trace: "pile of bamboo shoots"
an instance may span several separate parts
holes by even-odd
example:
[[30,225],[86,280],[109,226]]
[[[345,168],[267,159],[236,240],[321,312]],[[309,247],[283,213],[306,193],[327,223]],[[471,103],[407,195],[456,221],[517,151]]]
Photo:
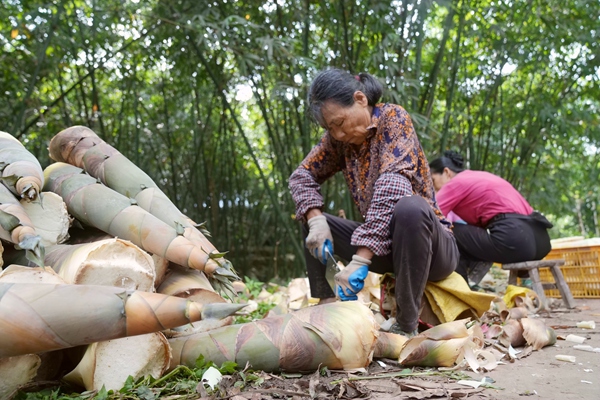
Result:
[[86,127],[71,127],[57,134],[49,143],[50,158],[55,161],[43,170],[37,159],[16,138],[0,131],[0,267],[5,266],[0,276],[0,398],[5,398],[20,385],[32,379],[61,378],[48,372],[62,370],[58,364],[68,358],[74,368],[65,378],[88,389],[119,389],[130,374],[135,378],[150,374],[157,378],[170,366],[170,351],[166,336],[179,336],[222,327],[233,323],[232,314],[245,305],[230,304],[234,294],[233,283],[240,280],[231,265],[207,238],[208,232],[183,214],[143,171]]

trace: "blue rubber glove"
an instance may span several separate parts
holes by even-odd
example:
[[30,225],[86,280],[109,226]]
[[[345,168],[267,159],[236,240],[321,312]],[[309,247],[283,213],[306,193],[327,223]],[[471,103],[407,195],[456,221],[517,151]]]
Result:
[[305,246],[309,250],[310,254],[323,264],[326,264],[329,255],[334,253],[333,248],[333,240],[331,232],[325,216],[323,214],[312,218],[307,221],[309,232],[305,242]]
[[371,261],[358,255],[354,255],[351,262],[341,271],[335,275],[336,289],[338,297],[343,301],[354,300],[358,300],[357,293],[364,288],[364,279],[366,278],[369,271],[368,267],[371,263]]

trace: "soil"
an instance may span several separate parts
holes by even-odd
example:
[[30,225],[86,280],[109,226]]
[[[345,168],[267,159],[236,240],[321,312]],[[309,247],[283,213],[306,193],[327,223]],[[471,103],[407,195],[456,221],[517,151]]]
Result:
[[[460,377],[432,375],[402,377],[398,375],[404,368],[393,360],[372,361],[367,374],[354,374],[331,372],[323,376],[318,373],[302,375],[261,374],[262,384],[256,387],[247,386],[241,391],[222,382],[226,392],[220,397],[234,400],[253,399],[345,399],[364,398],[385,400],[390,399],[452,399],[456,398],[517,400],[528,399],[591,399],[600,400],[600,353],[573,349],[575,343],[561,339],[570,334],[586,337],[584,344],[600,349],[600,299],[575,299],[576,309],[555,308],[550,312],[540,313],[537,317],[543,319],[546,325],[554,328],[559,338],[555,345],[546,347],[511,363],[507,361],[491,371],[477,374],[469,370],[461,370],[460,374],[465,374],[475,381],[480,381],[485,377],[491,379],[491,387],[474,388],[456,383]],[[576,324],[582,321],[596,321],[595,329],[576,328]],[[576,356],[576,362],[558,361],[556,355]],[[436,369],[414,368],[413,372],[427,374],[438,373]]]

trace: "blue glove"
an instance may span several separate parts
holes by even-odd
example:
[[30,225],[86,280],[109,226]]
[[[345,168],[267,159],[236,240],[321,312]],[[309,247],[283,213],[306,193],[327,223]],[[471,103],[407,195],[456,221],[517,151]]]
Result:
[[357,293],[364,288],[364,279],[366,278],[369,271],[368,267],[371,263],[371,261],[358,255],[354,255],[351,262],[341,271],[335,275],[336,289],[338,297],[343,301],[354,300],[358,300]]
[[329,255],[334,253],[333,248],[333,240],[331,232],[325,216],[323,214],[312,218],[307,221],[309,232],[305,242],[305,246],[309,250],[310,254],[323,264],[326,264]]

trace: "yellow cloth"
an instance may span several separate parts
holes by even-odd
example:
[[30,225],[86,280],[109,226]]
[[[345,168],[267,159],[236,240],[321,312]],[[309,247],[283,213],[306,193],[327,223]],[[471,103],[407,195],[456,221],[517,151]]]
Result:
[[528,292],[532,290],[525,287],[521,287],[513,285],[508,285],[504,297],[503,295],[503,300],[506,305],[508,309],[512,308],[516,305],[514,301],[515,297],[520,296],[526,297]]
[[425,294],[433,311],[440,321],[442,323],[453,321],[461,314],[469,311],[477,318],[481,317],[483,313],[489,310],[491,303],[496,297],[496,295],[472,291],[465,280],[458,273],[454,272],[443,280],[436,282],[428,282],[425,289]]

